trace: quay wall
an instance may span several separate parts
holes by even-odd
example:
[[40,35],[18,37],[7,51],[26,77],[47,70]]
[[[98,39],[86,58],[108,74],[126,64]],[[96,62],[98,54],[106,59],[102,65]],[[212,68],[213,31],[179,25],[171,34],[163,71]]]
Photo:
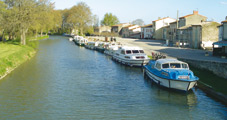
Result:
[[182,58],[178,58],[178,59],[188,63],[193,66],[197,68],[204,69],[208,70],[212,72],[216,75],[220,77],[222,77],[226,79],[227,79],[227,63],[216,62],[212,61],[205,61],[195,60]]

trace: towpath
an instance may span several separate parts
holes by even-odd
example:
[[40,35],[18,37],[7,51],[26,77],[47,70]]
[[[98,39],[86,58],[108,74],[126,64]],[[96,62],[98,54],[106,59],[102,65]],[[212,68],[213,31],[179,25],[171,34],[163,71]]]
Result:
[[[181,58],[194,60],[207,61],[211,61],[218,62],[227,63],[227,59],[225,57],[225,59],[218,57],[212,56],[212,52],[210,51],[201,50],[195,49],[184,48],[174,47],[163,46],[164,43],[165,45],[165,41],[161,40],[156,40],[138,39],[120,38],[116,38],[117,40],[117,42],[119,42],[124,45],[132,46],[136,46],[140,47],[144,49],[146,54],[151,55],[152,52],[158,52],[166,54],[168,57],[173,58]],[[94,38],[102,40],[104,40],[104,37],[94,37]],[[208,52],[209,56],[205,56],[205,53]]]

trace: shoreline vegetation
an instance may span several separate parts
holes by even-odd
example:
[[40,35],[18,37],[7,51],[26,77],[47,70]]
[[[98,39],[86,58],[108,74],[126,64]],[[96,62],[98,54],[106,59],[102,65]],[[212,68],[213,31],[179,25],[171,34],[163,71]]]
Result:
[[1,80],[14,70],[16,68],[27,61],[28,60],[32,58],[36,54],[38,46],[38,40],[45,39],[49,38],[49,36],[41,36],[43,37],[28,38],[30,39],[27,45],[20,45],[20,42],[18,41],[12,40],[14,41],[1,42],[0,45],[0,67],[0,80]]

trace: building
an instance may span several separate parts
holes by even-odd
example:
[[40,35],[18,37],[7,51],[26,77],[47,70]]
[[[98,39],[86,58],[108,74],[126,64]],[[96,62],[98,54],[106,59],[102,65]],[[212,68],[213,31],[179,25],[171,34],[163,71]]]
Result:
[[207,22],[202,22],[199,24],[188,25],[181,27],[178,29],[177,30],[177,43],[179,40],[180,45],[183,47],[188,47],[197,49],[200,48],[205,49],[212,48],[212,44],[217,41],[218,41],[218,36],[219,32],[218,27],[220,24],[216,22],[209,22],[205,21]]
[[115,33],[121,36],[122,34],[122,28],[128,26],[132,24],[126,23],[122,23],[120,24],[119,24],[111,26],[111,32],[114,33]]
[[94,30],[94,32],[100,34],[104,32],[111,32],[111,27],[109,26],[98,26],[100,27],[95,27]]
[[144,39],[151,39],[153,36],[153,25],[151,24],[147,24],[149,25],[142,26],[141,29],[141,38]]
[[122,28],[122,37],[128,38],[132,36],[130,35],[133,35],[141,32],[141,27],[137,25],[129,25],[127,26]]
[[221,25],[217,28],[219,28],[219,41],[214,43],[213,44],[213,55],[216,56],[226,56],[227,58],[227,17],[226,15],[226,20],[221,22]]
[[169,26],[169,24],[176,21],[177,20],[169,17],[164,17],[166,18],[163,18],[156,20],[152,22],[153,24],[152,28],[153,26],[153,34],[154,32],[153,37],[155,39],[164,39],[162,38],[166,36],[163,36],[163,27],[168,26]]
[[178,24],[178,28],[180,28],[188,25],[199,24],[204,21],[207,21],[207,17],[204,16],[199,14],[198,11],[193,11],[193,14],[190,14],[179,18]]
[[170,34],[172,34],[169,39],[177,46],[188,47],[197,49],[200,48],[207,49],[212,47],[213,42],[219,41],[218,40],[218,34],[219,30],[218,30],[217,26],[221,25],[220,24],[216,22],[212,22],[207,21],[207,17],[204,16],[199,14],[198,11],[193,11],[193,14],[190,14],[179,18],[177,31],[175,33],[175,31],[177,24],[178,23],[171,23],[170,26]]
[[176,40],[177,26],[177,22],[172,22],[171,24],[170,22],[169,29],[169,42],[172,43],[172,44],[178,42]]

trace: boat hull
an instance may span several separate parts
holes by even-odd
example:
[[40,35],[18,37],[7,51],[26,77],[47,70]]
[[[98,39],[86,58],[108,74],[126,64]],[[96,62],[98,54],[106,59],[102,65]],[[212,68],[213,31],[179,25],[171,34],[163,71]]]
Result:
[[146,75],[154,82],[159,85],[167,88],[172,89],[183,91],[188,91],[194,87],[196,85],[197,81],[186,81],[174,80],[162,78],[158,76],[157,76],[145,68],[144,71],[144,75]]
[[124,59],[119,57],[113,56],[113,60],[117,60],[116,61],[126,65],[132,66],[139,67],[146,65],[149,61],[149,59],[139,59],[135,60],[129,59]]

